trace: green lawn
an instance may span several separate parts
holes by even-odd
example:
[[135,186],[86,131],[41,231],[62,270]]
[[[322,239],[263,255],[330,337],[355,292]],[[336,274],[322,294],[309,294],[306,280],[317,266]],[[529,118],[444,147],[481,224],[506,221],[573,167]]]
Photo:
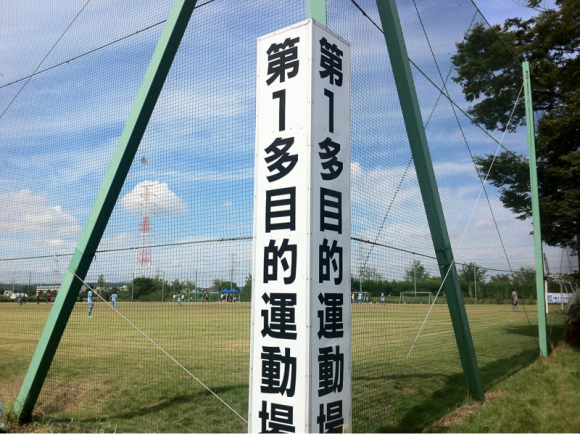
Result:
[[[59,430],[83,431],[202,432],[242,432],[248,429],[244,422],[119,315],[103,303],[97,303],[92,319],[86,319],[86,304],[78,304],[73,313],[35,411],[41,432],[51,426],[59,426]],[[249,366],[250,310],[247,303],[185,303],[180,308],[173,302],[160,303],[119,303],[119,311],[242,416],[247,417]],[[409,360],[375,427],[375,432],[396,431],[419,431],[466,401],[466,389],[447,306],[436,305]],[[428,310],[428,305],[385,305],[353,305],[353,430],[368,432],[394,381]],[[535,306],[528,308],[529,312],[512,313],[510,305],[468,305],[467,309],[485,388],[489,389],[537,358]],[[10,407],[15,400],[49,311],[47,305],[2,303],[0,309],[0,400]],[[550,315],[553,335],[561,335],[563,315]]]

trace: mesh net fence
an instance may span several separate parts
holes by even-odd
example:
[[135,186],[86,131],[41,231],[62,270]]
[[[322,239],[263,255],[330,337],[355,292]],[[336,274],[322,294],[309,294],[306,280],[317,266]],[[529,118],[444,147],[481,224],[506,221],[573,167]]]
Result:
[[[87,426],[126,431],[211,431],[238,432],[247,430],[254,169],[256,38],[305,19],[304,2],[199,1],[82,289],[49,372],[35,412],[61,421],[74,419]],[[114,3],[101,0],[71,0],[57,4],[24,2],[8,5],[3,17],[11,23],[4,34],[11,47],[0,66],[0,157],[5,163],[0,175],[0,289],[5,291],[0,304],[0,399],[13,404],[66,270],[171,7],[171,1]],[[332,0],[328,2],[328,27],[352,44],[351,144],[353,431],[419,431],[465,401],[466,386],[403,120],[376,4],[370,0]],[[398,6],[416,87],[480,368],[486,390],[538,356],[534,260],[530,221],[519,221],[501,203],[499,190],[483,184],[473,159],[507,149],[527,156],[525,127],[504,135],[473,122],[453,60],[460,42],[480,29],[488,49],[505,50],[505,68],[520,68],[472,3],[400,0]],[[574,268],[566,252],[545,250],[564,273]],[[91,289],[95,302],[89,318],[86,300]],[[512,304],[512,291],[518,292],[520,314]],[[558,319],[550,318],[554,334],[561,325]],[[520,94],[521,82],[510,91]],[[501,107],[507,114],[515,107]]]

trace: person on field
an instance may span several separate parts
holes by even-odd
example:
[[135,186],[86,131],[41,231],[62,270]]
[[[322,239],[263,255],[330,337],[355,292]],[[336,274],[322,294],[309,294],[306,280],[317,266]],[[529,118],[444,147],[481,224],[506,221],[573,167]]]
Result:
[[22,293],[20,292],[18,292],[18,302],[21,307],[22,305]]
[[26,299],[27,295],[26,293],[22,293],[23,299],[23,304],[26,305]]
[[512,304],[513,310],[514,312],[518,311],[519,313],[518,302],[518,295],[516,291],[514,290],[512,293]]
[[181,306],[182,299],[182,295],[180,291],[177,298],[178,306]]
[[89,289],[87,296],[88,296],[88,300],[87,298],[88,304],[88,318],[93,318],[91,317],[93,306],[93,293],[91,289]]
[[117,295],[115,291],[111,296],[111,300],[110,300],[112,304],[113,308],[117,309]]
[[358,299],[358,304],[361,304],[362,302],[362,293],[359,292]]
[[40,291],[37,291],[36,295],[37,301],[37,305],[39,305],[40,299]]
[[355,299],[355,295],[353,292],[351,295],[351,303],[354,303]]
[[205,301],[209,303],[209,292],[207,292],[205,296]]
[[385,305],[385,298],[384,293],[381,293],[381,305]]
[[50,291],[48,291],[47,296],[47,305],[50,305],[51,303],[51,299],[52,295]]

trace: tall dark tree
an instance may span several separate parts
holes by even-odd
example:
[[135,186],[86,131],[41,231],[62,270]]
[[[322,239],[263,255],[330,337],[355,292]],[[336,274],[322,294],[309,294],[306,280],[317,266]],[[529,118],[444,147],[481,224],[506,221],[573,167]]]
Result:
[[429,272],[427,272],[425,267],[420,260],[413,260],[413,262],[409,268],[405,269],[405,280],[410,282],[417,281],[421,281],[427,279],[431,277]]
[[[508,127],[508,121],[522,85],[522,70],[518,61],[529,60],[535,113],[539,116],[536,133],[536,146],[542,231],[543,240],[549,245],[577,249],[577,236],[580,230],[580,0],[556,0],[554,9],[541,9],[541,0],[527,0],[527,6],[540,9],[538,15],[528,20],[516,18],[506,20],[503,26],[496,25],[491,28],[477,24],[457,46],[457,53],[452,59],[458,73],[454,80],[461,84],[466,99],[474,104],[469,110],[475,121],[492,130],[514,130],[519,126],[526,124],[524,103],[518,104]],[[494,155],[476,158],[476,163],[482,177],[491,169],[489,181],[500,190],[502,203],[522,220],[531,217],[531,203],[528,158],[513,152],[504,152],[494,159]],[[504,43],[513,54],[515,58],[505,49]]]
[[240,301],[245,302],[251,302],[252,286],[252,274],[250,273],[245,279],[245,283],[240,293]]
[[478,282],[485,282],[485,276],[488,271],[477,264],[472,262],[468,264],[463,264],[461,269],[459,273],[459,279],[469,282],[473,282],[474,280]]

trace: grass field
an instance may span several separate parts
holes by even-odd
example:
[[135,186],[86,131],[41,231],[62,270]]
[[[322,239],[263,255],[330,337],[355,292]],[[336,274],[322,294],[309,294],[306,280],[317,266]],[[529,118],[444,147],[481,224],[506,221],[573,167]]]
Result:
[[[35,412],[37,419],[48,416],[50,424],[74,431],[242,432],[248,430],[245,423],[108,306],[97,302],[92,319],[86,319],[86,303],[75,307]],[[247,418],[250,322],[250,309],[247,303],[185,303],[180,307],[172,302],[160,303],[119,303],[119,311],[218,395],[243,417]],[[466,401],[467,395],[447,306],[436,305],[408,362],[375,427],[376,432],[394,431],[399,432],[419,431]],[[353,430],[368,432],[394,381],[428,310],[428,305],[385,305],[353,305]],[[513,313],[509,305],[468,305],[467,309],[485,389],[490,388],[533,361],[538,356],[536,306],[528,307],[528,312]],[[0,308],[0,400],[10,407],[15,400],[50,309],[48,305],[1,303]],[[555,336],[561,336],[563,316],[550,314],[550,331]]]

